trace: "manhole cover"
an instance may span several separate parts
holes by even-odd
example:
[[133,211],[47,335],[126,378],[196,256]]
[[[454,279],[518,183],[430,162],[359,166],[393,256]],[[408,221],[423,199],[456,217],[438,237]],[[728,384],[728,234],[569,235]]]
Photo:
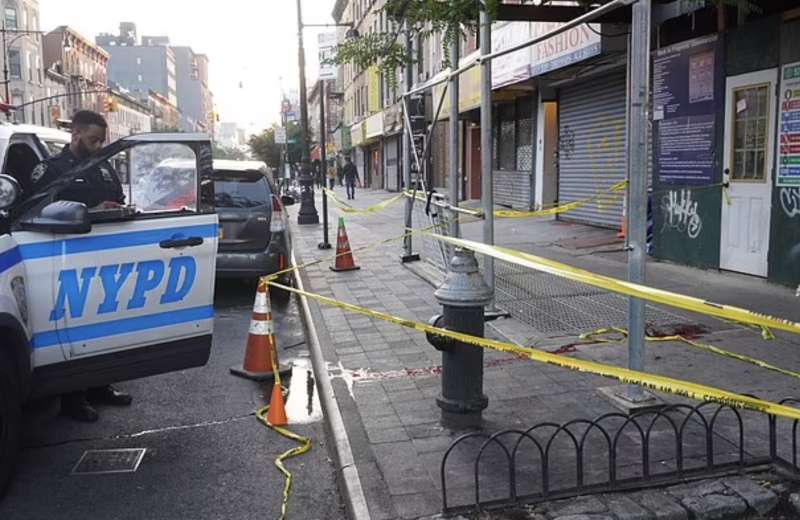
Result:
[[146,451],[146,448],[136,448],[132,449],[90,450],[85,451],[80,459],[72,471],[72,475],[101,474],[122,473],[135,472],[138,468]]

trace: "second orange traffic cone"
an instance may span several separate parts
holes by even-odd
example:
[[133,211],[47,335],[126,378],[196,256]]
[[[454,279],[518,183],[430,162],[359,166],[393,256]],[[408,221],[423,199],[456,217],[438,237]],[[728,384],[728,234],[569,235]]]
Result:
[[242,367],[231,367],[231,374],[257,381],[273,379],[273,362],[281,373],[290,373],[290,367],[282,367],[278,364],[277,355],[277,344],[274,332],[269,295],[266,282],[259,281],[254,304],[253,312],[250,324],[244,360]]
[[361,268],[355,264],[351,250],[343,218],[341,216],[338,221],[337,244],[335,264],[329,268],[335,272],[357,270]]
[[274,426],[284,426],[288,424],[288,419],[286,413],[281,384],[276,382],[273,386],[267,418],[268,423]]

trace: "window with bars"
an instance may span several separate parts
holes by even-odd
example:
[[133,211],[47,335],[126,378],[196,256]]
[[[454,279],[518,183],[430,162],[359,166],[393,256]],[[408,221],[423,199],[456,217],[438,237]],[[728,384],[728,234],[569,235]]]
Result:
[[506,171],[530,171],[533,167],[533,97],[516,99],[516,101],[495,105],[495,122],[494,127],[493,150],[495,169]]

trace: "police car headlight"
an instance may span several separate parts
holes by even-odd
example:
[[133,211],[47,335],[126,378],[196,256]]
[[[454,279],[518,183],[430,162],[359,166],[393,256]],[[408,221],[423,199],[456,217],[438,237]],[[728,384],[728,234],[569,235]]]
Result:
[[4,210],[10,208],[18,199],[21,193],[21,187],[15,178],[5,174],[0,174],[0,210]]

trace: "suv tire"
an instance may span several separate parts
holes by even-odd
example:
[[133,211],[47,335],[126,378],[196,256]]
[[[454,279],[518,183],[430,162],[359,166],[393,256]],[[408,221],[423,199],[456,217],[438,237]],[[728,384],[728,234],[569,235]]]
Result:
[[21,415],[21,407],[18,382],[14,372],[14,364],[9,354],[0,350],[0,498],[4,495],[14,471],[18,454],[20,439]]

